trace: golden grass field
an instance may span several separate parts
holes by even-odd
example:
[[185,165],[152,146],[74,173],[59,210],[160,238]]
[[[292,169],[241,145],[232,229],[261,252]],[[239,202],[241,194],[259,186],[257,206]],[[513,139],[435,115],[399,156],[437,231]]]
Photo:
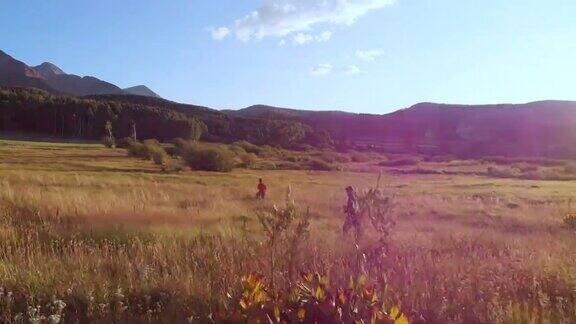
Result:
[[[401,174],[376,166],[378,160],[343,164],[345,171],[316,172],[308,171],[267,171],[238,169],[230,173],[193,172],[165,173],[151,162],[128,157],[124,150],[104,148],[96,144],[70,144],[0,141],[0,287],[0,322],[15,322],[41,319],[65,322],[208,322],[207,314],[228,309],[240,289],[240,276],[256,271],[266,274],[270,271],[264,239],[255,211],[260,205],[254,198],[258,178],[263,178],[269,188],[269,200],[263,204],[283,204],[288,186],[299,211],[310,210],[311,236],[299,250],[299,269],[328,275],[333,284],[344,283],[351,274],[355,250],[353,240],[341,233],[346,185],[367,188],[376,186],[379,171],[383,171],[380,185],[387,194],[394,197],[394,212],[399,221],[393,232],[389,255],[370,272],[384,274],[390,303],[399,304],[413,322],[425,320],[429,323],[576,323],[576,232],[565,225],[563,219],[569,212],[576,212],[576,181],[541,181],[493,178],[466,174],[478,166],[472,162],[428,163],[423,167],[462,170],[451,175]],[[359,249],[370,246],[372,237],[367,234]],[[286,275],[280,267],[279,277]]]

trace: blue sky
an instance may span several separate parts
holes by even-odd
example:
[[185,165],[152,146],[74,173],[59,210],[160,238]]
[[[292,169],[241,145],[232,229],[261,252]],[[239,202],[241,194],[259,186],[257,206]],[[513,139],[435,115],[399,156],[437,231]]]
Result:
[[576,100],[576,0],[298,0],[169,0],[110,0],[88,1],[66,0],[0,0],[0,49],[32,65],[51,61],[69,73],[95,76],[123,87],[145,84],[167,99],[219,108],[239,108],[259,103],[288,107],[323,110],[334,109],[359,112],[384,113],[424,101],[474,104],[483,103],[524,102],[547,99]]

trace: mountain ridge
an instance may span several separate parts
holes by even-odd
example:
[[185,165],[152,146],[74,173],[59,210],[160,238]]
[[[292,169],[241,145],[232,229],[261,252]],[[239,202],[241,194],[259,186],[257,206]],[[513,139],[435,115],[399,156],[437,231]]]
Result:
[[162,98],[161,96],[156,93],[146,86],[144,85],[140,85],[136,86],[127,88],[124,88],[123,91],[133,95],[138,95],[147,97]]
[[[0,50],[0,86],[11,87],[27,87],[36,88],[56,94],[66,94],[79,96],[109,94],[126,94],[128,92],[113,84],[92,76],[80,76],[66,73],[55,64],[48,62],[32,67]],[[150,96],[159,96],[147,87],[143,86],[138,86],[135,88],[144,87],[149,91],[141,91],[137,95]]]

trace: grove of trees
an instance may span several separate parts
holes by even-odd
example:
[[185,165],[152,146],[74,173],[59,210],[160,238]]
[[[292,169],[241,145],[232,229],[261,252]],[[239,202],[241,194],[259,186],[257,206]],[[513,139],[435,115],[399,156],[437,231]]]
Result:
[[129,137],[133,135],[133,124],[137,125],[139,136],[143,138],[155,138],[163,141],[178,137],[195,140],[199,139],[206,130],[206,125],[197,118],[170,110],[138,104],[63,96],[56,96],[40,90],[13,88],[8,89],[0,89],[0,131],[16,132],[65,138],[74,138],[96,140],[107,135],[107,123],[111,124],[115,138]]

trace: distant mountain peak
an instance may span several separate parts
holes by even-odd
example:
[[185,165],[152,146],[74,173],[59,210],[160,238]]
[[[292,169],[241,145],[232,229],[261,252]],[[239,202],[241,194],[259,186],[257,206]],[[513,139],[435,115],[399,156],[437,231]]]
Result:
[[40,73],[45,79],[54,75],[60,75],[67,74],[57,66],[53,64],[48,62],[45,62],[40,65],[34,67],[34,69]]
[[144,85],[140,85],[138,86],[130,87],[122,90],[130,94],[135,95],[150,97],[161,98],[159,95]]

